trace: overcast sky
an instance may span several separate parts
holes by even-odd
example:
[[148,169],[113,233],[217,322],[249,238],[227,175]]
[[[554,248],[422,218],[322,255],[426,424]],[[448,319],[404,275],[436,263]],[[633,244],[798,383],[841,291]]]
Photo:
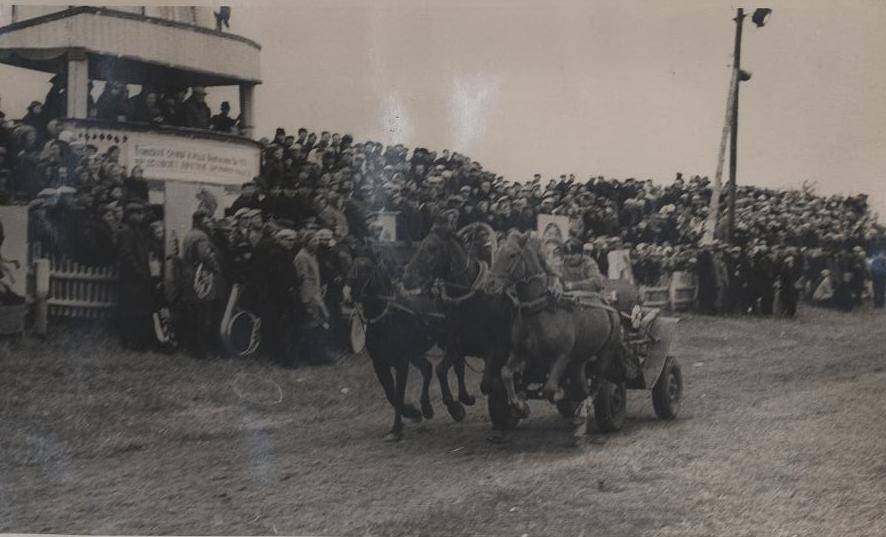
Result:
[[[671,180],[676,171],[713,176],[724,117],[734,38],[734,6],[727,2],[643,2],[440,0],[324,1],[234,4],[231,30],[262,43],[262,84],[257,93],[258,136],[271,136],[275,126],[354,133],[356,137],[463,152],[510,179],[569,173]],[[742,84],[739,145],[739,183],[795,187],[804,179],[816,180],[821,192],[869,192],[881,214],[886,214],[886,121],[886,3],[864,0],[852,2],[778,2],[766,27],[759,29],[746,20],[741,65],[753,73],[753,80]],[[45,94],[44,77],[4,67],[0,71],[0,91],[5,112],[18,117],[32,96]]]

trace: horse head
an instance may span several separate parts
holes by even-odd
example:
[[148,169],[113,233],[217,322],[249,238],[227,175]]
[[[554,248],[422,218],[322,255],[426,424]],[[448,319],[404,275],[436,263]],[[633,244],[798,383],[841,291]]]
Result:
[[366,256],[358,256],[353,261],[344,281],[345,285],[343,293],[350,303],[362,303],[368,298],[381,296],[390,294],[390,282],[384,275],[381,269],[374,260]]
[[487,292],[491,294],[501,294],[513,288],[519,296],[527,293],[531,285],[537,281],[542,284],[541,289],[545,289],[547,273],[540,259],[538,242],[527,233],[512,231],[499,247],[495,261],[492,266],[490,277],[487,287]]
[[461,267],[467,266],[467,257],[464,250],[455,237],[448,233],[441,233],[432,231],[420,244],[415,254],[406,266],[402,282],[404,288],[410,292],[426,290],[436,280],[448,280]]

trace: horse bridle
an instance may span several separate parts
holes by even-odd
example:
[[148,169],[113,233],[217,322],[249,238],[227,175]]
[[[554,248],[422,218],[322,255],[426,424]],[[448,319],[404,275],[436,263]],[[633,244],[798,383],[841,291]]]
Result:
[[[371,318],[363,318],[363,321],[368,325],[374,324],[380,321],[390,313],[391,309],[395,309],[411,315],[420,315],[416,311],[396,302],[396,294],[392,295],[376,295],[373,297],[384,302],[384,307],[381,313]],[[358,295],[352,295],[352,301],[355,303],[362,303],[362,299],[367,297],[366,291],[370,284],[378,279],[378,273],[380,269],[372,264],[368,264],[367,267],[370,273],[361,287]],[[362,319],[362,310],[360,314]]]
[[[478,273],[471,285],[465,285],[438,278],[434,284],[438,291],[441,300],[448,305],[459,305],[474,297],[476,294],[484,285],[489,273],[488,265],[483,261],[478,259]],[[465,294],[458,297],[451,297],[446,291],[447,286],[467,290]],[[457,275],[467,275],[470,269],[471,257],[465,253],[465,265]],[[455,273],[456,271],[452,264],[452,260],[456,256],[450,256],[450,273]],[[452,247],[454,240],[449,240],[449,247]]]
[[[525,309],[533,309],[547,302],[550,298],[547,293],[536,299],[526,302],[521,301],[517,295],[516,290],[517,286],[522,284],[527,286],[537,280],[543,280],[547,281],[549,275],[543,271],[533,274],[528,274],[529,270],[529,262],[522,247],[513,261],[508,265],[504,274],[491,274],[490,277],[499,279],[506,280],[507,284],[503,293],[512,301],[519,312]],[[523,265],[523,277],[519,279],[512,279],[515,273],[519,263]]]

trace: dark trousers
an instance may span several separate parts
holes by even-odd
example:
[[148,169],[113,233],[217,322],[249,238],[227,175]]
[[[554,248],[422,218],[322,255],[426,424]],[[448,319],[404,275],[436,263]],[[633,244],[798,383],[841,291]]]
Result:
[[713,315],[717,313],[716,308],[717,289],[715,284],[712,282],[699,282],[698,303],[698,308],[700,313],[708,315]]
[[121,279],[117,313],[117,319],[121,343],[124,347],[139,351],[148,350],[155,342],[153,323],[153,305],[152,288],[150,280],[123,275]]
[[285,307],[268,313],[267,320],[263,319],[263,327],[269,327],[265,338],[263,334],[263,341],[267,342],[266,351],[271,360],[283,366],[291,366],[295,359],[295,353],[297,333],[295,318]]
[[321,327],[303,326],[298,333],[295,352],[297,363],[310,365],[328,363],[331,359],[329,352],[329,335],[327,331]]
[[781,295],[782,313],[788,317],[794,317],[796,314],[799,296],[797,292],[786,292],[782,291]]
[[215,302],[188,303],[185,308],[185,315],[182,320],[183,326],[180,335],[189,353],[198,358],[207,358],[209,354],[217,351],[219,339],[219,321],[217,313],[217,306]]
[[147,312],[126,312],[120,311],[119,324],[121,344],[126,348],[130,348],[139,351],[144,351],[149,349],[153,344],[155,340],[153,330],[153,318],[151,313]]
[[873,279],[873,299],[875,308],[884,308],[884,299],[886,299],[886,276],[875,276]]
[[765,315],[773,315],[774,294],[774,290],[770,287],[761,289],[760,296],[760,309],[759,313]]

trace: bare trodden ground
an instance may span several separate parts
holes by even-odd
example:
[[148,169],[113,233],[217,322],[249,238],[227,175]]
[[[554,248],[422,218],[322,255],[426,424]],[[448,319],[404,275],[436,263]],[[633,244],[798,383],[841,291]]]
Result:
[[[589,442],[579,447],[570,446],[571,427],[546,403],[533,403],[533,415],[503,444],[490,443],[485,403],[478,401],[463,423],[453,423],[439,402],[436,382],[432,393],[438,415],[432,420],[408,426],[403,443],[382,443],[391,416],[365,356],[352,357],[335,366],[287,370],[256,362],[228,361],[200,362],[181,356],[125,353],[99,331],[58,327],[49,340],[0,341],[0,531],[123,534],[516,535],[631,536],[886,536],[886,315],[869,312],[848,315],[805,308],[797,321],[685,317],[674,349],[684,368],[686,387],[682,418],[668,424],[655,419],[647,392],[630,392],[629,419],[622,433],[603,435],[593,431]],[[413,370],[410,392],[415,401],[418,376]]]

